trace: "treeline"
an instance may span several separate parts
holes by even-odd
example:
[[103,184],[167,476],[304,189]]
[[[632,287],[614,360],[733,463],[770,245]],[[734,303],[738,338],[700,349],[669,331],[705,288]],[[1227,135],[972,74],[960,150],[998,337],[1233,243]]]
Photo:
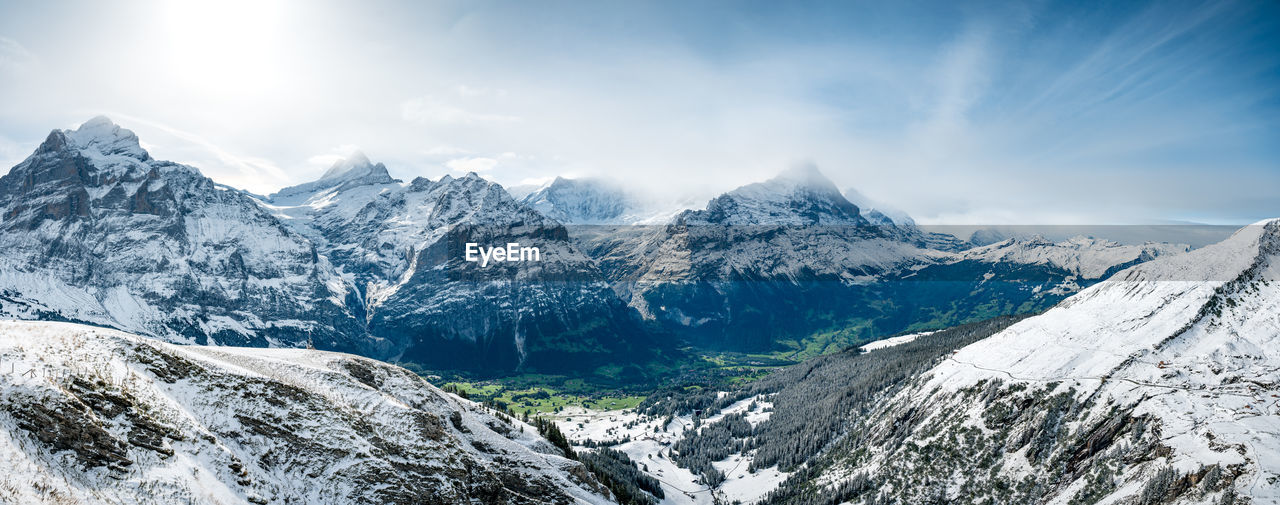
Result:
[[682,396],[673,392],[670,397],[646,407],[653,413],[687,414],[693,409],[702,409],[704,418],[741,399],[764,395],[773,402],[773,412],[767,420],[752,428],[741,415],[728,416],[689,435],[672,448],[678,451],[677,462],[697,473],[714,486],[724,478],[709,464],[734,454],[757,450],[749,470],[753,471],[778,465],[781,471],[793,471],[845,434],[852,422],[875,407],[876,403],[894,392],[902,385],[933,367],[952,351],[997,333],[1027,316],[1003,316],[932,333],[910,342],[869,352],[854,348],[843,352],[813,359],[775,372],[757,382],[744,385],[718,398],[714,391],[695,391]]
[[676,442],[672,447],[676,454],[675,460],[680,465],[701,476],[705,484],[711,487],[716,487],[724,481],[725,476],[712,465],[713,462],[723,460],[731,455],[740,453],[747,449],[754,429],[741,412],[724,416],[720,421],[712,423]]
[[567,438],[553,421],[543,417],[536,417],[531,422],[541,436],[549,441],[556,447],[560,449],[565,456],[571,459],[578,459],[577,455],[573,449],[571,444]]
[[530,420],[526,414],[525,421],[533,425],[541,436],[558,448],[568,458],[578,460],[608,488],[622,505],[655,505],[657,500],[665,497],[658,481],[642,472],[639,468],[625,453],[607,448],[600,448],[579,453],[574,450],[571,443],[554,422],[544,417],[536,417]]
[[771,394],[774,410],[769,419],[758,427],[753,446],[757,449],[751,470],[778,466],[784,471],[791,471],[808,460],[845,432],[850,422],[868,412],[882,399],[908,381],[933,367],[950,352],[998,333],[1027,316],[1004,316],[930,333],[907,343],[868,352],[856,349],[816,359],[771,375],[748,387],[750,394]]
[[580,461],[611,490],[621,505],[653,505],[666,496],[657,480],[641,471],[639,467],[624,453],[607,447],[580,454]]

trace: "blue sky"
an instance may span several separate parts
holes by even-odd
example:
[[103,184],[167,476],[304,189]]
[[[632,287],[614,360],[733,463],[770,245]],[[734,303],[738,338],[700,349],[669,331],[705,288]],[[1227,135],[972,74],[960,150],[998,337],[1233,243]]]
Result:
[[474,171],[508,185],[544,180],[555,175],[605,175],[644,191],[704,196],[767,177],[797,163],[816,163],[834,182],[905,210],[924,223],[1138,223],[1172,221],[1242,223],[1280,213],[1280,4],[1273,2],[992,2],[345,2],[232,0],[223,2],[0,2],[0,171],[23,159],[53,127],[69,127],[100,113],[137,132],[155,156],[193,164],[218,181],[263,193],[318,177],[336,157],[359,148],[403,178]]

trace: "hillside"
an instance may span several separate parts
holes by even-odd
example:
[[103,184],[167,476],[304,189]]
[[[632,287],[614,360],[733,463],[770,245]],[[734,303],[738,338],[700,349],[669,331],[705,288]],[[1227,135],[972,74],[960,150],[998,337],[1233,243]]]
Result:
[[314,350],[179,346],[111,330],[64,323],[0,321],[0,356],[5,374],[0,386],[0,457],[9,463],[0,479],[0,503],[256,503],[609,503],[608,494],[580,464],[565,458],[532,427],[443,392],[404,369],[353,356]]
[[828,500],[873,503],[888,501],[977,503],[987,499],[1025,503],[1190,503],[1269,503],[1280,498],[1280,424],[1276,418],[1280,360],[1276,344],[1280,332],[1280,220],[1245,227],[1223,243],[1134,267],[1070,298],[1049,311],[964,348],[879,405],[870,415],[854,420],[845,438],[781,488],[773,503],[812,503],[820,493]]

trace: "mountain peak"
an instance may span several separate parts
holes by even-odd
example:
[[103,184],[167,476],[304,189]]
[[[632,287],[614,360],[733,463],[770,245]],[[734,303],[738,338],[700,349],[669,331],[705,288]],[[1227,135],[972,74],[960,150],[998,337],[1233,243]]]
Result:
[[332,190],[336,187],[338,191],[366,185],[394,183],[398,181],[390,176],[384,164],[371,162],[369,158],[361,152],[357,151],[346,157],[335,162],[318,180],[285,188],[270,196],[268,200],[278,204],[298,204],[320,191]]
[[834,183],[821,172],[816,165],[809,163],[796,165],[783,171],[768,182],[775,184],[781,184],[823,192],[839,193]]
[[740,187],[710,201],[705,212],[696,214],[708,220],[722,224],[780,224],[795,225],[834,224],[860,226],[868,224],[867,220],[859,215],[859,209],[842,195],[833,183],[811,164],[805,164],[786,170],[769,180]]
[[145,161],[151,157],[140,145],[139,140],[133,131],[120,127],[107,117],[99,115],[81,124],[76,130],[55,130],[41,146],[40,151],[48,151],[69,147],[106,156],[119,155]]
[[[367,174],[382,164],[374,165],[363,152],[357,151],[344,158],[337,161],[321,176],[320,180],[333,179],[350,173]],[[385,166],[383,170],[385,173]]]

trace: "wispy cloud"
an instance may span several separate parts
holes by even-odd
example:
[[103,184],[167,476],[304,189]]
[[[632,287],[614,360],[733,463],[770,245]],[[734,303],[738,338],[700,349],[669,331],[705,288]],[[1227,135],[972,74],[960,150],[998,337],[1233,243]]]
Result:
[[521,118],[511,115],[477,112],[454,105],[430,96],[424,96],[406,100],[400,105],[401,117],[407,121],[421,124],[468,125],[487,123],[512,123],[519,122]]
[[140,137],[153,138],[148,147],[154,156],[194,166],[205,172],[213,172],[220,183],[264,194],[278,188],[293,180],[289,173],[270,160],[262,157],[237,154],[231,152],[197,134],[185,131],[160,122],[119,112],[108,112],[107,115],[133,129],[150,130],[139,133]]
[[11,73],[25,71],[37,62],[36,56],[16,40],[6,37],[0,36],[0,73]]

